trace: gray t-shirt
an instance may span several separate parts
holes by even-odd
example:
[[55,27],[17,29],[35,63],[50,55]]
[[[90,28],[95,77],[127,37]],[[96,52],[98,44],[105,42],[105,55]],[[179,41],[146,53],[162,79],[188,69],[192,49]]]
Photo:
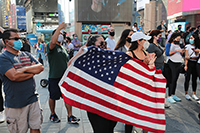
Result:
[[5,93],[5,106],[9,108],[21,108],[26,106],[34,102],[38,101],[37,93],[36,90],[36,86],[34,78],[31,78],[27,80],[18,82],[12,81],[8,78],[5,75],[5,74],[9,69],[13,68],[18,69],[16,68],[21,68],[26,66],[30,66],[33,61],[37,64],[38,62],[30,53],[26,52],[21,52],[17,55],[15,55],[7,51],[6,51],[0,55],[0,79],[2,80],[4,87],[3,85],[3,89]]
[[114,39],[107,38],[105,41],[107,42],[107,48],[110,48],[111,50],[115,50],[114,49],[116,45],[116,43]]
[[165,27],[161,25],[162,29],[163,30],[164,30],[161,34],[162,39],[163,38],[166,38],[166,28]]

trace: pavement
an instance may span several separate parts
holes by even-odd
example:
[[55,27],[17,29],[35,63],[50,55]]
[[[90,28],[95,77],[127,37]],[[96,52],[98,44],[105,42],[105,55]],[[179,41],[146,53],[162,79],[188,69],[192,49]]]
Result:
[[[43,109],[43,122],[41,132],[44,133],[94,133],[87,117],[86,111],[73,107],[73,114],[77,117],[81,119],[80,123],[78,124],[69,124],[66,119],[67,117],[67,112],[62,99],[57,101],[56,104],[56,112],[61,121],[60,123],[53,123],[49,121],[50,111],[48,103],[49,94],[48,92],[48,88],[42,88],[40,85],[40,80],[43,79],[47,79],[48,77],[48,66],[49,65],[45,64],[45,68],[43,72],[38,75],[35,76],[36,84],[42,109]],[[165,110],[166,114],[166,133],[199,133],[200,131],[200,122],[198,118],[198,113],[200,113],[200,105],[197,104],[195,100],[189,101],[186,100],[184,94],[184,75],[180,74],[178,81],[176,95],[182,99],[182,101],[175,104],[170,104],[171,106],[170,108]],[[124,133],[124,124],[118,122],[114,130],[115,133]],[[0,133],[9,133],[6,126],[6,122],[0,124]],[[132,133],[141,133],[141,129],[135,127]],[[198,80],[197,96],[200,97],[200,83]],[[190,96],[192,93],[192,89],[190,84],[189,92]]]

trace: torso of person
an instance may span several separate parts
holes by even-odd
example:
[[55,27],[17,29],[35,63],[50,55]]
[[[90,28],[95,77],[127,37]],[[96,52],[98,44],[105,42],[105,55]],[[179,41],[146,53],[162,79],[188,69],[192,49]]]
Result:
[[[169,58],[172,62],[181,63],[182,61],[182,57],[180,53],[178,52],[176,52],[176,53],[170,56],[167,56],[167,62]],[[172,52],[176,50],[181,49],[179,45],[174,45],[176,44],[171,43],[170,50],[170,52]]]
[[110,48],[111,50],[115,50],[114,49],[116,45],[116,43],[114,39],[107,38],[105,41],[107,42],[107,48]]
[[14,68],[16,69],[28,66],[30,66],[33,61],[37,64],[39,62],[29,53],[20,51],[18,55],[13,54],[7,51],[6,51],[0,55],[0,62],[4,62],[0,64],[0,78],[2,81],[4,86],[5,98],[5,106],[9,108],[21,108],[26,106],[38,100],[36,89],[36,85],[33,77],[24,81],[18,81],[20,82],[11,81],[7,76],[6,78],[5,73],[10,69]]
[[47,53],[49,65],[50,69],[49,67],[49,78],[61,78],[67,68],[67,64],[69,60],[69,55],[68,57],[67,51],[63,46],[59,45],[56,44],[54,48],[51,50],[49,50],[49,43],[47,46]]

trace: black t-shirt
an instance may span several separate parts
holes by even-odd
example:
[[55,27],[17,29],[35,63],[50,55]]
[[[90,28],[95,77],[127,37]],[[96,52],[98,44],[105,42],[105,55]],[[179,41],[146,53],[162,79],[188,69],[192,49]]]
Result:
[[25,51],[30,52],[30,45],[26,43],[23,43],[23,47],[22,47],[21,51]]

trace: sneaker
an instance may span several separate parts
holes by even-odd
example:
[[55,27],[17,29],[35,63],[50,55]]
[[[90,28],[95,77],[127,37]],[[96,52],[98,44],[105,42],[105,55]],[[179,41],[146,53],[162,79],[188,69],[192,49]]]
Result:
[[0,123],[4,122],[5,120],[5,116],[3,112],[4,111],[0,112]]
[[192,94],[192,98],[197,101],[198,100],[200,99],[194,94],[193,96]]
[[200,100],[199,101],[198,99],[197,104],[200,104]]
[[191,97],[187,94],[186,93],[185,98],[190,101],[191,101]]
[[50,116],[50,121],[57,123],[61,122],[60,121],[60,120],[56,114],[54,114]]
[[72,116],[68,117],[68,122],[74,124],[78,123],[78,122],[81,120],[75,117],[76,116],[70,115]]
[[171,97],[177,102],[180,102],[182,100],[175,95]]
[[173,96],[171,96],[167,98],[167,101],[170,103],[176,103],[176,101],[171,97]]

